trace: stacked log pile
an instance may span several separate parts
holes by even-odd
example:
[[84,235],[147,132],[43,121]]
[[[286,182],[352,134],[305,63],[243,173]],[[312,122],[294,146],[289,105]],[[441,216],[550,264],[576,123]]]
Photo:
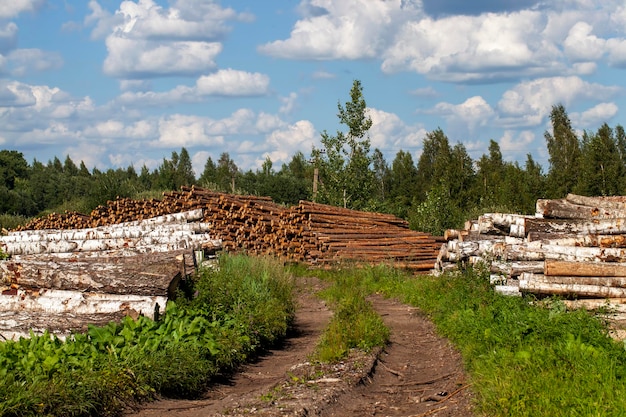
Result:
[[279,241],[283,250],[292,237],[299,236],[301,240],[290,248],[291,252],[285,254],[298,260],[321,266],[344,260],[358,261],[373,264],[389,262],[398,267],[402,267],[415,271],[430,271],[433,267],[441,241],[429,234],[410,230],[407,222],[392,215],[362,212],[309,202],[301,201],[298,206],[291,209],[286,215],[282,232],[283,236]]
[[47,330],[62,338],[73,332],[85,331],[88,324],[104,324],[127,315],[135,316],[141,314],[154,318],[164,308],[168,299],[174,296],[180,280],[190,274],[198,262],[197,255],[209,254],[220,248],[220,242],[209,237],[209,225],[198,221],[204,217],[201,209],[112,225],[79,229],[51,229],[14,231],[0,238],[0,249],[11,257],[0,262],[0,338],[9,339],[28,336],[31,330],[38,335]]
[[581,300],[571,305],[594,307],[600,305],[623,304],[626,297],[626,197],[587,197],[570,194],[565,199],[537,200],[535,216],[493,213],[480,216],[477,220],[468,222],[463,230],[450,230],[446,232],[447,243],[443,245],[437,259],[436,270],[441,271],[455,267],[462,263],[482,263],[489,266],[492,273],[492,282],[501,284],[496,286],[496,290],[509,294],[557,295]]
[[211,224],[211,236],[222,241],[223,249],[229,251],[242,251],[255,255],[271,255],[280,257],[288,261],[301,262],[317,266],[327,266],[331,263],[346,260],[351,260],[369,263],[392,262],[397,266],[405,267],[414,271],[430,271],[434,266],[442,239],[427,234],[409,230],[407,222],[394,216],[346,209],[304,201],[293,207],[285,207],[274,202],[268,197],[234,195],[216,192],[196,187],[182,187],[180,191],[166,192],[162,200],[141,200],[119,199],[93,210],[90,216],[84,216],[73,213],[48,217],[31,222],[24,229],[59,228],[75,228],[71,220],[93,227],[140,219],[188,210],[203,209],[203,222]]

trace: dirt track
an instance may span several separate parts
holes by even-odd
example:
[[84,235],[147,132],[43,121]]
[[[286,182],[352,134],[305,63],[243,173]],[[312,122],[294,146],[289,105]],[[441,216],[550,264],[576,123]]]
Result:
[[471,416],[471,391],[466,383],[460,356],[445,340],[436,335],[433,324],[416,309],[379,296],[372,297],[371,301],[391,331],[391,342],[384,350],[365,354],[357,352],[341,363],[323,366],[311,364],[307,359],[332,314],[321,300],[312,295],[322,286],[315,278],[300,279],[299,305],[293,333],[280,348],[268,352],[252,364],[246,366],[229,380],[217,383],[199,400],[163,400],[148,404],[139,412],[125,414],[134,417],[172,416],[177,417],[234,416],[401,416],[405,417],[432,416]]

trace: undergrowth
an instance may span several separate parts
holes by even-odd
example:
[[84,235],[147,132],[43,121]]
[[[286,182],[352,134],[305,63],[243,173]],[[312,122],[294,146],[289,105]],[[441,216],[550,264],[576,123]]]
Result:
[[90,326],[87,334],[77,334],[66,341],[47,335],[0,343],[0,416],[117,416],[123,408],[159,395],[190,398],[199,395],[216,375],[228,372],[266,346],[284,337],[293,318],[292,280],[280,263],[270,259],[224,256],[219,259],[219,268],[202,270],[194,281],[186,286],[188,298],[181,296],[176,303],[169,302],[165,314],[157,322],[144,317],[133,320],[129,318],[103,327]]

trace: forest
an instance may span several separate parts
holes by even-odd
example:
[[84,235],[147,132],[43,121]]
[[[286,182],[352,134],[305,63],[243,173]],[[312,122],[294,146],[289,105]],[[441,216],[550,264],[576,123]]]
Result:
[[550,113],[551,129],[544,134],[549,155],[547,171],[528,154],[524,163],[504,161],[498,142],[491,140],[487,153],[474,161],[462,143],[452,144],[442,129],[429,132],[423,140],[423,151],[416,162],[408,151],[399,150],[391,162],[386,161],[380,149],[371,149],[368,131],[373,121],[368,117],[361,83],[356,79],[350,91],[350,101],[337,104],[339,121],[346,130],[332,134],[323,130],[321,137],[322,148],[313,148],[310,155],[299,152],[278,169],[268,157],[260,169],[243,171],[228,153],[222,153],[217,160],[208,158],[199,177],[195,176],[187,148],[175,151],[153,171],[144,165],[138,170],[133,166],[108,170],[88,169],[82,161],[78,164],[67,155],[63,161],[57,157],[44,163],[35,159],[31,164],[17,150],[0,150],[0,226],[10,229],[32,217],[54,212],[73,211],[88,213],[94,208],[118,197],[158,198],[163,191],[177,189],[182,185],[195,185],[223,192],[269,196],[276,202],[288,205],[307,200],[362,210],[390,213],[406,219],[413,229],[439,234],[448,228],[459,227],[466,220],[485,212],[534,213],[536,200],[540,198],[561,198],[570,193],[592,196],[619,195],[626,193],[626,134],[622,126],[611,127],[605,123],[596,131],[585,131],[579,136],[573,127],[563,104],[554,104]]

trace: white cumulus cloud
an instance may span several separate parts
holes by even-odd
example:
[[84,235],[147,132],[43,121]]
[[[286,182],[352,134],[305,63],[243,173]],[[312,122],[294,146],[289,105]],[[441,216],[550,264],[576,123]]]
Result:
[[269,82],[269,76],[259,73],[252,73],[230,69],[224,69],[212,74],[203,76],[198,79],[196,83],[197,92],[201,95],[243,96],[263,95],[267,93]]
[[537,126],[548,116],[553,106],[560,103],[566,106],[584,99],[598,102],[598,98],[605,98],[614,96],[622,91],[621,87],[604,85],[588,82],[576,76],[568,77],[560,77],[542,78],[521,83],[504,93],[498,104],[498,108],[503,122],[510,126]]
[[244,18],[231,9],[221,7],[218,3],[211,1],[201,2],[177,1],[167,8],[160,5],[151,0],[123,1],[116,12],[112,14],[102,8],[96,1],[92,0],[89,5],[92,12],[85,20],[85,24],[96,24],[92,36],[97,37],[105,36],[108,53],[103,66],[105,73],[111,76],[126,79],[176,75],[196,75],[216,68],[215,59],[222,50],[221,38],[230,30],[227,21]]

